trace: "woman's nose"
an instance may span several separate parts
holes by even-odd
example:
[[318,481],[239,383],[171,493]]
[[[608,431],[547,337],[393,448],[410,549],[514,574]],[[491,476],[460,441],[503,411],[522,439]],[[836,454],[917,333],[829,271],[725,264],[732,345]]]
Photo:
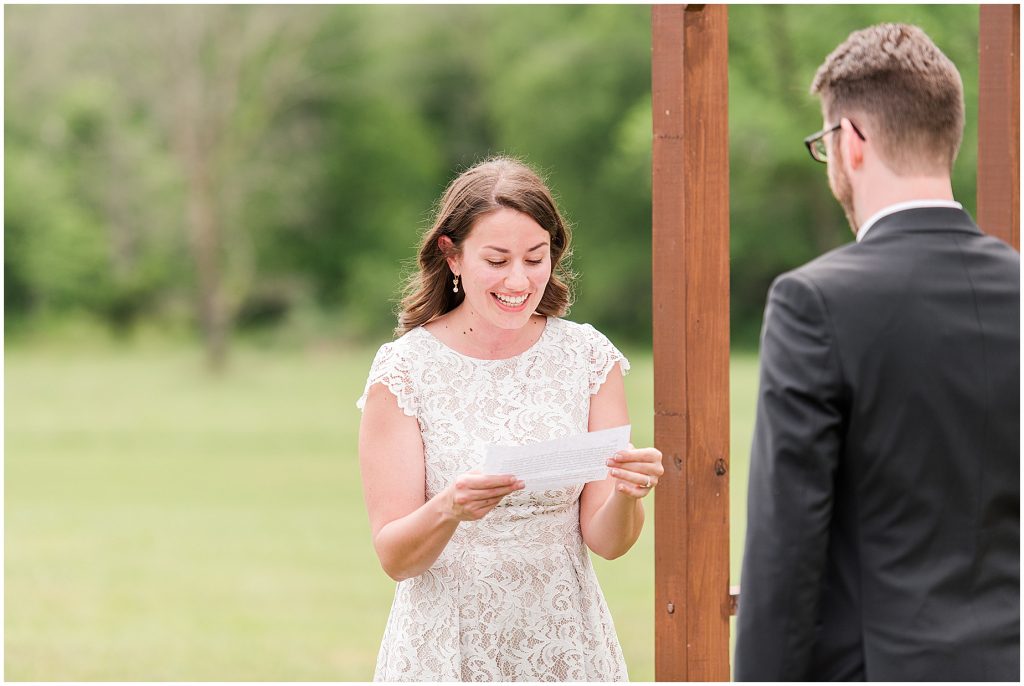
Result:
[[513,265],[509,273],[506,277],[505,282],[506,288],[513,291],[525,290],[528,286],[529,282],[524,269],[521,265]]

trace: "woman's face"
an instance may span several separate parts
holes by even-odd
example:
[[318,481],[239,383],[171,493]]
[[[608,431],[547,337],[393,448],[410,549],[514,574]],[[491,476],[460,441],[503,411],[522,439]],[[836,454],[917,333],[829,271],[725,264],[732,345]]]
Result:
[[502,208],[478,218],[462,245],[461,254],[448,259],[453,272],[460,275],[459,288],[465,292],[465,305],[475,314],[496,327],[504,329],[516,329],[525,326],[538,307],[551,274],[550,234],[528,215],[508,208]]

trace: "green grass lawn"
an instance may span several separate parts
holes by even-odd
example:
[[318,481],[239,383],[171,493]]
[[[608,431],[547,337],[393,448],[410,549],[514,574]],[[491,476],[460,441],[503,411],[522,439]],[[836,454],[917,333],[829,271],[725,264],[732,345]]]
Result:
[[[362,387],[374,350],[324,350],[307,354],[238,349],[229,375],[217,380],[203,375],[197,350],[145,347],[74,352],[17,348],[5,351],[5,419],[5,676],[12,680],[369,680],[395,585],[380,571],[370,542],[355,451],[359,414],[353,404]],[[653,528],[649,526],[637,546],[621,560],[595,562],[634,680],[653,680]],[[745,509],[746,461],[756,381],[756,359],[736,356],[733,361],[732,503],[733,575],[736,579]],[[633,353],[634,370],[627,379],[636,444],[652,443],[652,364],[649,356]]]

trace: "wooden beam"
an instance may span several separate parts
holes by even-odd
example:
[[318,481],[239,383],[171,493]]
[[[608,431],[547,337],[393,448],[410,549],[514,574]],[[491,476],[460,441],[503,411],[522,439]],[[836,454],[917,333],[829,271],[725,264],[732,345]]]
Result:
[[979,21],[979,67],[977,211],[978,223],[983,230],[1005,241],[1020,251],[1020,134],[1019,111],[1020,60],[1019,55],[1020,33],[1020,5],[981,5]]
[[659,5],[652,7],[653,207],[653,338],[655,374],[655,445],[664,453],[666,472],[657,489],[655,505],[655,678],[659,681],[729,681],[729,536],[728,519],[729,405],[729,216],[727,10],[724,5]]

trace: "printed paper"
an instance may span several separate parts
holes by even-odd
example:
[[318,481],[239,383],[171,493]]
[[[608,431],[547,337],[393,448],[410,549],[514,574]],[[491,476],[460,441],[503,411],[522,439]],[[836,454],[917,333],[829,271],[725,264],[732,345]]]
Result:
[[525,483],[525,490],[547,490],[561,488],[606,478],[608,474],[606,460],[620,450],[628,448],[631,425],[626,425],[609,429],[575,435],[547,441],[515,446],[490,444],[485,447],[485,458],[481,471],[486,474],[512,474]]

